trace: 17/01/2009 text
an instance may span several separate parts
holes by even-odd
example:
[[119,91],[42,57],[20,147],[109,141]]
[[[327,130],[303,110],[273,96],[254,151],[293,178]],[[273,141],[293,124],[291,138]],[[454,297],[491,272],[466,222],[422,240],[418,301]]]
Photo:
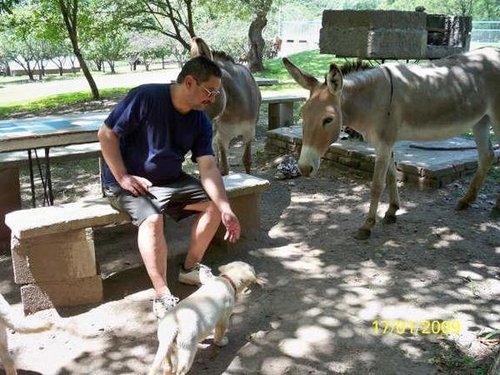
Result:
[[394,334],[405,335],[403,334],[422,335],[458,335],[461,331],[461,323],[457,320],[420,320],[416,321],[410,320],[375,320],[371,323],[375,335],[384,334]]

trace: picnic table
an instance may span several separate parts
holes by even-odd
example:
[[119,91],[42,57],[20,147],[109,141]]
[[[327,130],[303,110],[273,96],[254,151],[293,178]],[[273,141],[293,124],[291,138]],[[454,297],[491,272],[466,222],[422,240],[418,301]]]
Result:
[[[64,116],[52,116],[24,119],[6,120],[0,121],[0,181],[2,193],[0,195],[0,240],[4,240],[10,231],[4,226],[4,217],[7,212],[21,208],[19,174],[19,163],[15,163],[20,158],[26,159],[29,167],[32,201],[32,206],[36,207],[36,198],[34,178],[34,167],[38,167],[41,176],[44,193],[44,204],[53,205],[52,183],[50,169],[50,150],[57,147],[58,155],[65,156],[78,151],[74,149],[72,145],[76,145],[97,142],[97,131],[109,112],[93,112]],[[41,160],[44,162],[45,176],[42,175]]]

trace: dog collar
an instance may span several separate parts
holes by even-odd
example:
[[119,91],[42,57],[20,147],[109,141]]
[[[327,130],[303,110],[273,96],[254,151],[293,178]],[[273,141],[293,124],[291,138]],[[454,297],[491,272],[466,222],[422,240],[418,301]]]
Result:
[[224,274],[219,275],[224,278],[229,282],[233,289],[236,296],[237,290],[237,288],[235,284],[230,277]]

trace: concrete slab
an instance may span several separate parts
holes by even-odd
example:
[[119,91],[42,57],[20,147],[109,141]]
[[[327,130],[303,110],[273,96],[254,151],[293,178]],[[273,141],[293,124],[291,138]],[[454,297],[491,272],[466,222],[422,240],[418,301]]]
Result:
[[[455,137],[444,141],[420,142],[401,141],[396,143],[394,150],[394,155],[400,179],[424,187],[438,188],[466,175],[472,174],[477,168],[477,152],[474,141],[463,137]],[[324,157],[324,161],[331,162],[336,166],[354,169],[370,175],[373,171],[375,156],[375,149],[366,142],[350,139],[343,139],[332,144]],[[298,126],[280,128],[268,131],[266,145],[267,149],[273,149],[283,152],[298,152],[302,143],[302,128]],[[498,143],[495,147],[496,162],[500,161],[500,151]]]

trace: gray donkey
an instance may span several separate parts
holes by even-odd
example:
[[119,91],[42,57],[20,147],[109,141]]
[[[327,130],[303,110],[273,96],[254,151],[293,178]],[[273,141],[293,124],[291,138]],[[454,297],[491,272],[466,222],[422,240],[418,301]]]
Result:
[[191,57],[204,56],[209,58],[218,64],[222,71],[222,77],[221,94],[216,97],[216,102],[208,107],[207,113],[213,122],[214,131],[213,146],[221,173],[226,176],[229,172],[229,166],[227,161],[229,144],[231,140],[241,135],[243,139],[244,146],[243,163],[246,173],[250,173],[251,167],[251,143],[255,135],[255,130],[258,119],[262,99],[258,86],[248,68],[235,62],[232,58],[223,52],[212,52],[204,40],[199,37],[193,37],[191,44]]

